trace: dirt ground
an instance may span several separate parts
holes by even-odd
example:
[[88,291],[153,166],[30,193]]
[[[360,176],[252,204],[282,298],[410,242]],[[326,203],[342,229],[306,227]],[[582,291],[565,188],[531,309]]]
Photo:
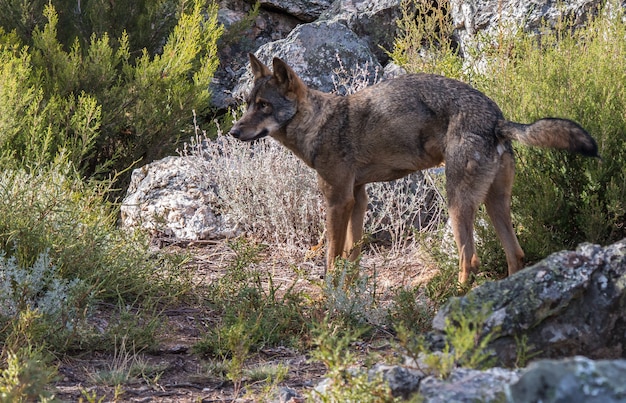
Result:
[[[284,401],[275,395],[271,398],[264,394],[265,382],[243,381],[244,385],[235,385],[224,376],[216,376],[214,366],[219,364],[202,358],[192,352],[192,347],[218,319],[205,305],[172,307],[164,312],[165,322],[155,349],[128,356],[121,353],[94,353],[63,359],[58,368],[59,379],[56,383],[56,398],[69,402],[228,402]],[[286,379],[274,388],[274,393],[281,388],[291,388],[301,396],[306,396],[324,377],[326,369],[322,363],[311,361],[308,352],[284,347],[262,349],[245,363],[245,367],[285,365],[288,369]],[[381,298],[385,298],[385,291],[396,287],[422,284],[435,273],[432,269],[421,265],[417,256],[407,252],[392,259],[385,258],[381,252],[363,256],[362,265],[367,270],[376,271],[376,278],[381,291]],[[319,280],[323,273],[322,256],[307,259],[269,252],[263,262],[272,273],[275,282],[288,285],[297,280],[297,287],[301,287],[309,293],[319,292]],[[191,259],[185,268],[193,271],[195,282],[211,282],[223,275],[234,254],[223,242],[192,243],[166,246],[172,250],[190,252]],[[110,386],[94,376],[133,359],[140,359],[143,367],[148,368],[145,373],[134,376],[117,387]],[[371,341],[360,343],[354,348],[364,357],[372,350],[381,355],[392,354],[389,334],[378,332]],[[298,278],[291,266],[295,263],[306,271],[306,278]],[[292,399],[288,402],[305,401],[301,399]]]

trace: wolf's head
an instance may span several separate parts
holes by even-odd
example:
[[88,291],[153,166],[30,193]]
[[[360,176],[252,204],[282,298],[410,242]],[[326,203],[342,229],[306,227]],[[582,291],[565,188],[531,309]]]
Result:
[[298,110],[298,101],[306,95],[307,87],[296,74],[285,62],[278,58],[273,59],[273,72],[253,55],[249,54],[251,70],[254,77],[253,88],[247,99],[247,109],[243,116],[238,120],[230,131],[231,135],[243,141],[250,141],[264,137],[282,128],[294,117]]

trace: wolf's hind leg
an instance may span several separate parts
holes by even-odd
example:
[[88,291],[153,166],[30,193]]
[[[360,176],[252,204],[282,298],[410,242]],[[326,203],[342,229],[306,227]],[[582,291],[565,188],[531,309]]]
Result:
[[510,154],[506,153],[501,156],[500,167],[486,197],[485,202],[486,209],[494,227],[497,235],[504,248],[506,256],[509,276],[520,270],[523,266],[524,253],[519,244],[511,220],[511,199],[514,176],[514,163],[513,158]]
[[448,208],[454,236],[459,254],[459,264],[460,270],[458,279],[461,284],[467,283],[470,279],[471,275],[477,273],[480,263],[476,251],[473,234],[475,218],[479,206],[485,199],[488,190],[495,176],[497,168],[497,161],[490,157],[490,148],[481,142],[482,138],[468,136],[463,136],[475,141],[462,141],[455,145],[449,146],[446,155],[446,189],[448,201]]
[[453,232],[459,255],[459,270],[458,280],[460,284],[464,284],[468,282],[471,274],[477,273],[480,263],[479,259],[476,254],[473,236],[473,225],[477,208],[473,203],[468,203],[455,201],[449,203],[449,214],[451,221]]

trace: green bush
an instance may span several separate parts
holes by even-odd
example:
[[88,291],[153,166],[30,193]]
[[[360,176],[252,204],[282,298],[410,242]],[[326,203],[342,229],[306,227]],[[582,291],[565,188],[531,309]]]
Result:
[[344,326],[331,323],[326,319],[320,323],[315,323],[312,331],[314,336],[312,341],[315,347],[311,354],[311,359],[323,363],[326,367],[326,379],[324,388],[317,387],[311,391],[308,397],[308,401],[329,403],[342,402],[377,402],[381,403],[407,401],[401,398],[393,396],[389,385],[383,378],[382,374],[370,375],[367,369],[358,368],[359,360],[351,345],[363,335],[363,330],[346,330]]
[[[18,337],[15,348],[31,342],[38,346],[44,340],[51,351],[61,351],[114,337],[120,333],[150,342],[151,336],[138,332],[126,334],[134,329],[156,331],[149,317],[132,315],[132,320],[144,322],[142,327],[128,326],[132,322],[124,313],[138,306],[144,307],[144,312],[151,312],[155,303],[160,300],[172,301],[186,289],[188,283],[183,274],[178,272],[176,262],[153,257],[148,250],[147,238],[116,228],[116,213],[113,205],[104,201],[110,182],[85,182],[67,161],[58,161],[54,167],[31,173],[24,170],[5,170],[0,173],[0,250],[3,256],[0,260],[0,278],[3,282],[0,315],[0,343]],[[119,314],[113,314],[110,326],[104,334],[91,336],[91,327],[84,322],[99,301],[107,301],[120,307]],[[8,324],[17,322],[24,312],[35,311],[36,315],[28,326],[17,329]],[[117,327],[118,322],[127,325]],[[145,342],[136,342],[143,347]]]
[[48,360],[41,351],[31,347],[27,347],[19,350],[17,353],[8,353],[6,360],[6,368],[0,367],[0,403],[23,402],[50,402],[55,401],[53,394],[49,391],[48,384],[54,380],[56,374],[56,370],[50,367]]
[[99,37],[106,33],[115,38],[121,37],[123,30],[128,30],[131,37],[131,48],[133,53],[146,47],[150,53],[155,53],[162,48],[165,38],[176,23],[175,15],[189,3],[176,0],[94,0],[78,2],[73,0],[30,0],[26,2],[22,0],[2,0],[0,4],[0,25],[8,31],[14,31],[23,43],[31,45],[35,28],[45,23],[44,8],[50,4],[59,11],[59,39],[65,48],[70,48],[77,37],[82,46],[87,45],[93,33]]
[[521,243],[529,261],[535,261],[556,250],[575,247],[579,242],[611,243],[626,236],[626,116],[623,112],[626,106],[626,26],[622,9],[616,6],[615,13],[602,13],[583,28],[572,32],[565,23],[537,38],[524,35],[510,36],[503,48],[509,49],[507,55],[498,53],[486,71],[481,86],[502,108],[508,119],[523,122],[530,122],[544,116],[568,118],[579,122],[597,140],[602,161],[561,152],[516,146],[517,171],[513,203],[514,218]]
[[[598,143],[602,161],[562,152],[515,145],[517,174],[513,194],[513,218],[517,233],[528,262],[534,262],[557,250],[574,247],[581,242],[611,243],[626,236],[626,116],[623,112],[626,105],[626,68],[623,61],[626,56],[626,25],[621,7],[612,7],[613,12],[601,12],[584,27],[574,31],[565,19],[538,36],[504,28],[493,37],[484,36],[466,53],[469,57],[462,63],[446,33],[446,28],[430,32],[411,21],[409,12],[401,21],[400,27],[404,30],[398,38],[393,58],[408,70],[440,73],[469,82],[497,102],[507,119],[527,124],[541,117],[562,117],[577,121],[591,133]],[[480,256],[483,266],[499,273],[505,273],[504,254],[491,226],[478,225],[477,230]],[[444,22],[446,14],[436,10],[423,13]],[[488,219],[482,210],[477,221]]]
[[85,175],[124,170],[139,160],[146,162],[173,151],[181,133],[192,128],[191,110],[204,111],[208,106],[209,95],[208,86],[218,63],[216,43],[223,30],[217,22],[217,5],[204,7],[204,1],[198,0],[191,5],[179,7],[175,26],[158,54],[153,55],[145,48],[138,53],[131,46],[131,36],[124,30],[114,42],[107,32],[92,34],[82,41],[77,37],[65,44],[59,38],[59,16],[51,4],[43,8],[44,24],[37,24],[32,31],[32,43],[26,47],[14,33],[0,32],[0,68],[7,83],[2,89],[0,127],[7,128],[0,139],[0,155],[4,156],[4,165],[32,166],[36,162],[50,163],[62,149]]
[[[150,253],[146,236],[117,228],[117,206],[108,201],[124,172],[135,160],[155,158],[162,153],[172,151],[179,135],[192,125],[192,111],[207,108],[209,96],[208,85],[217,65],[216,42],[222,30],[217,23],[217,5],[205,6],[205,1],[177,1],[139,2],[125,10],[120,4],[116,12],[127,12],[129,20],[138,10],[163,12],[173,3],[172,16],[155,28],[171,27],[173,31],[158,46],[137,51],[136,45],[145,41],[120,28],[111,40],[105,25],[84,34],[89,24],[69,26],[67,7],[58,14],[49,2],[7,1],[0,2],[0,72],[4,80],[0,88],[0,341],[0,401],[33,400],[50,379],[43,366],[39,372],[32,372],[38,362],[20,353],[34,349],[42,356],[86,348],[110,349],[120,337],[139,348],[151,348],[159,328],[160,303],[173,303],[191,287],[188,276],[180,270],[178,257]],[[107,310],[107,327],[97,329],[92,315]],[[93,13],[97,4],[111,2],[86,2]],[[108,17],[113,8],[102,7],[102,14]],[[24,12],[12,20],[10,10]],[[30,391],[29,378],[37,383]]]
[[459,57],[453,39],[453,28],[448,1],[436,2],[426,2],[419,0],[401,0],[401,16],[397,19],[398,31],[394,44],[394,48],[390,54],[394,61],[408,71],[438,74],[458,79],[466,78],[467,70],[463,70],[463,60]]

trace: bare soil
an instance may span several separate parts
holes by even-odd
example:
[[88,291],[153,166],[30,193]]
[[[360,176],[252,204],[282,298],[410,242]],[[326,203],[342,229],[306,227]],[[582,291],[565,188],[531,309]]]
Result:
[[[163,322],[156,348],[149,351],[141,351],[129,358],[121,353],[106,353],[96,352],[63,358],[58,367],[59,380],[55,384],[55,397],[63,401],[130,402],[227,402],[286,401],[273,394],[270,399],[264,392],[265,382],[244,379],[241,385],[236,385],[214,369],[220,362],[208,360],[192,352],[192,348],[219,319],[205,304],[196,302],[169,308],[163,312]],[[245,363],[246,368],[282,364],[288,367],[287,377],[274,389],[287,387],[295,390],[300,397],[305,396],[324,378],[326,369],[322,363],[312,361],[308,352],[285,347],[265,348],[254,355]],[[384,258],[381,252],[363,256],[362,266],[371,272],[375,271],[381,298],[385,299],[391,289],[423,284],[434,274],[434,270],[421,264],[417,254],[406,252],[392,259]],[[272,274],[275,284],[291,285],[296,281],[296,286],[311,295],[320,294],[319,280],[323,274],[322,250],[307,257],[269,250],[262,263]],[[189,252],[191,258],[185,269],[193,271],[194,280],[199,287],[221,277],[235,254],[223,242],[207,242],[203,243],[171,245],[166,249]],[[138,374],[116,386],[109,386],[102,379],[103,375],[124,360],[139,359],[147,369],[144,374]],[[382,356],[393,355],[390,334],[381,329],[366,341],[353,347],[364,358],[373,351]],[[304,279],[293,270],[295,264],[307,273]],[[287,401],[296,402],[305,400],[296,398]]]

